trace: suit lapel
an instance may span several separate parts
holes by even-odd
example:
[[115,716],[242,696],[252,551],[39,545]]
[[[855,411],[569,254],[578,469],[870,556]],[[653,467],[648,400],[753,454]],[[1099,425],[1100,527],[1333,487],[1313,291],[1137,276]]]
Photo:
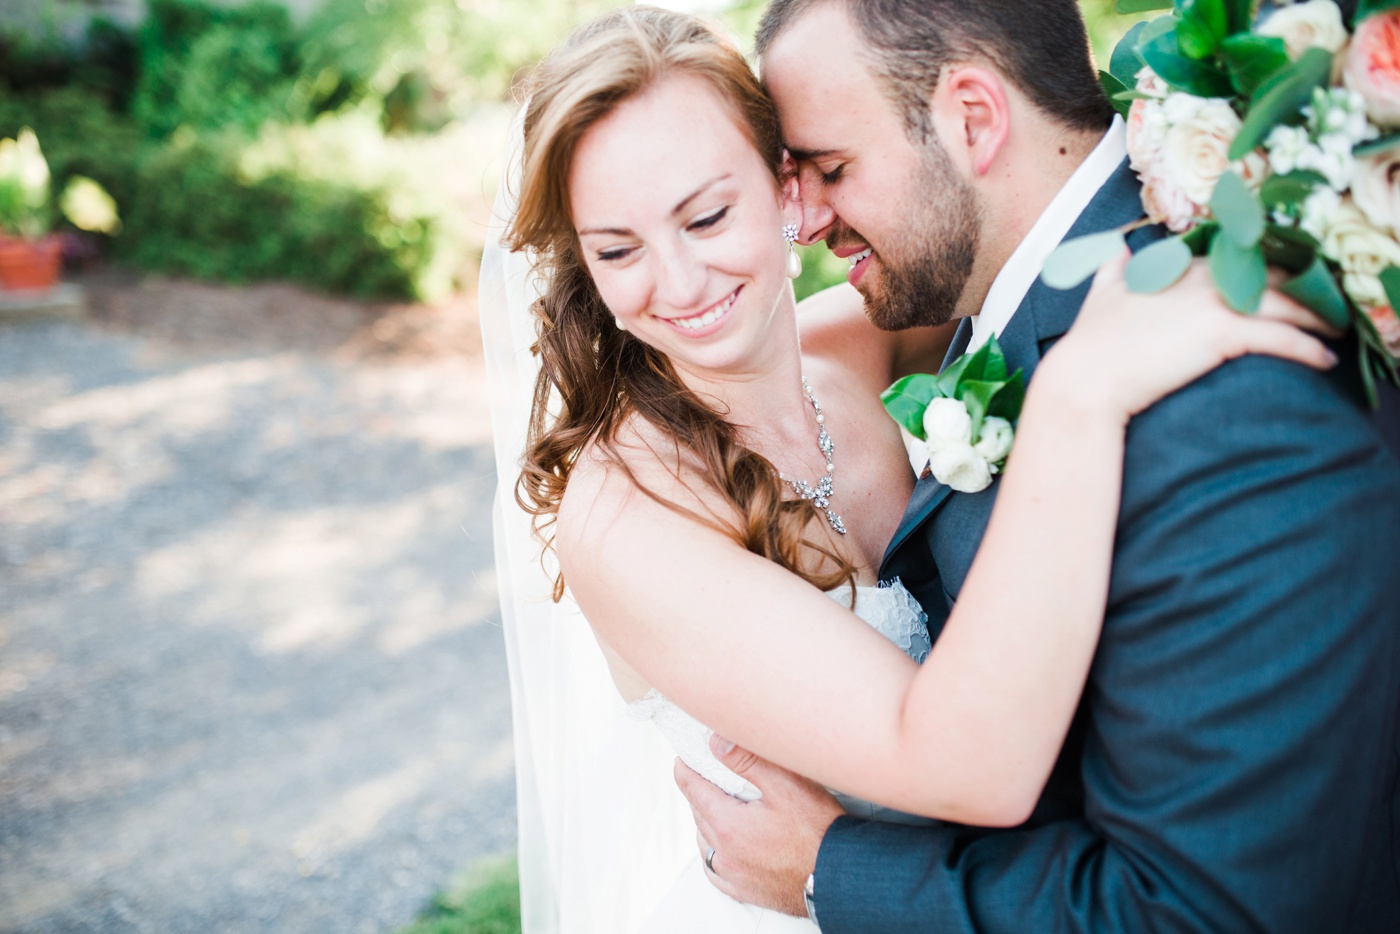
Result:
[[[1092,279],[1071,290],[1053,290],[1038,277],[999,338],[1011,369],[1023,368],[1027,381],[1032,377],[1047,343],[1052,342],[1068,331],[1084,301]],[[1138,182],[1125,159],[1079,217],[1066,236],[1066,240],[1127,225],[1142,216]],[[947,501],[952,490],[929,475],[919,480],[899,526],[883,558],[886,565],[907,539]],[[945,368],[966,352],[972,335],[971,319],[963,319],[943,364]]]

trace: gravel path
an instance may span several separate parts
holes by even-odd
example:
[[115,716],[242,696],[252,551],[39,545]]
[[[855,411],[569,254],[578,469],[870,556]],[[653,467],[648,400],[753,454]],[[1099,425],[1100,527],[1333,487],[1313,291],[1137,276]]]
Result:
[[485,384],[478,361],[460,355],[407,363],[357,362],[317,351],[185,346],[85,323],[0,327],[0,932],[383,932],[411,919],[456,870],[514,846],[514,805],[508,695],[491,560],[490,501],[494,485]]

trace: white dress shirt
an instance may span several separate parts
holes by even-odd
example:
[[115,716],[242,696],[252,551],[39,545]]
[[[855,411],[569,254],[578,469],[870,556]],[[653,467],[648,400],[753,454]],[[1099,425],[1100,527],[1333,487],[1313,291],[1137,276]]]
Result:
[[971,318],[973,330],[968,352],[977,350],[993,335],[999,335],[1009,322],[1043,269],[1045,262],[1063,240],[1079,216],[1126,156],[1126,127],[1121,117],[1115,116],[1113,123],[1097,146],[1071,176],[1042,213],[993,281],[979,313]]

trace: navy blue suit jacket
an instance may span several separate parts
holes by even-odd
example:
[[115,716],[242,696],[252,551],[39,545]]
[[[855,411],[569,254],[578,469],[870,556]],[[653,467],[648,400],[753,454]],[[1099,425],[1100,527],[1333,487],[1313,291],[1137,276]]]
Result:
[[[824,934],[922,932],[1183,931],[1400,931],[1400,548],[1400,393],[1388,392],[1378,416],[1363,404],[1353,345],[1331,375],[1270,358],[1249,357],[1224,366],[1134,418],[1128,430],[1124,484],[1105,627],[1081,705],[1058,764],[1032,819],[1020,828],[994,831],[952,825],[918,828],[840,818],[823,840],[816,872],[817,912]],[[935,639],[971,565],[998,490],[959,495],[929,478],[918,486],[881,572],[902,578],[923,602]],[[1070,326],[1089,286],[1061,293],[1037,281],[1001,337],[1009,362],[1032,376],[1040,358]],[[1070,236],[1118,227],[1141,216],[1137,182],[1124,165],[1081,216]]]

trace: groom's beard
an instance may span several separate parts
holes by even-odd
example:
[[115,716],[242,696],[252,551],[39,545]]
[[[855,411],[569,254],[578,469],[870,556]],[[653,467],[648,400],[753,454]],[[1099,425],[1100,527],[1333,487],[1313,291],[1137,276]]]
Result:
[[880,263],[879,289],[865,296],[865,310],[872,323],[885,331],[941,325],[952,319],[973,267],[980,239],[980,207],[972,187],[959,177],[943,149],[935,143],[929,147],[920,175],[913,185],[915,210],[908,218],[908,233],[878,252]]

